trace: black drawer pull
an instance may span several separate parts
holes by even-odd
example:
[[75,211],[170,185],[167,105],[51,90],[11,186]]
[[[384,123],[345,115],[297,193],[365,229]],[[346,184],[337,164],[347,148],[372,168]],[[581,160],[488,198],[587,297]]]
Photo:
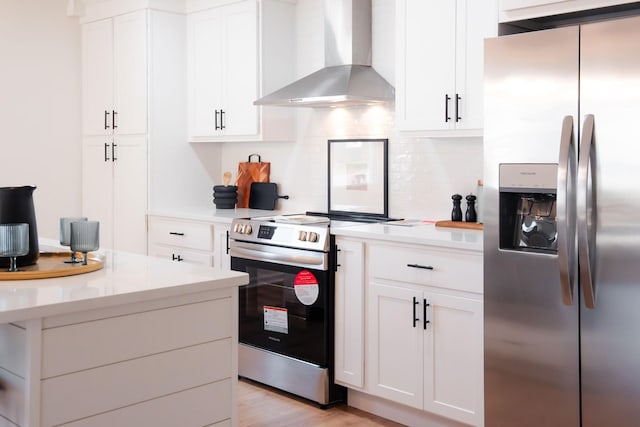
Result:
[[180,232],[169,232],[170,235],[180,236],[184,236],[184,233]]
[[431,266],[428,266],[417,264],[407,264],[407,267],[416,268],[421,269],[432,270],[435,269]]

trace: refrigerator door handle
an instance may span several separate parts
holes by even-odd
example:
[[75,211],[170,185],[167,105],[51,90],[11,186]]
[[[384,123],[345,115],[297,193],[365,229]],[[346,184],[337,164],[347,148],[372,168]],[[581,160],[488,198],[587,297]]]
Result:
[[573,295],[576,259],[575,244],[576,240],[575,207],[575,189],[576,159],[572,116],[564,116],[562,126],[558,166],[557,189],[557,205],[558,259],[560,276],[562,300],[565,305],[573,305]]
[[[594,115],[585,115],[579,153],[577,201],[578,211],[578,245],[580,281],[583,291],[585,306],[591,309],[595,308],[595,285],[593,268],[595,255],[595,239],[592,235],[592,229],[596,224],[596,161],[594,145]],[[589,186],[589,176],[591,180],[591,186]]]

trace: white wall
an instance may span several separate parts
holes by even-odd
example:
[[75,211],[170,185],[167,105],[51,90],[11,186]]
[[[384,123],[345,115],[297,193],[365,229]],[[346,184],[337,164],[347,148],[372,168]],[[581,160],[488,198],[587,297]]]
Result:
[[80,31],[77,19],[65,16],[67,0],[1,0],[0,8],[0,121],[2,125],[0,163],[0,186],[37,185],[34,196],[39,236],[58,239],[58,217],[76,215],[81,213],[81,195],[80,82]]
[[[291,199],[279,201],[279,207],[293,213],[308,210],[327,211],[327,140],[345,138],[389,138],[389,210],[391,216],[396,217],[437,220],[450,218],[452,193],[467,194],[476,190],[476,180],[482,176],[482,141],[478,139],[416,139],[404,137],[394,132],[394,107],[356,107],[340,109],[297,109],[297,141],[293,143],[228,143],[223,145],[221,156],[221,169],[236,172],[238,161],[245,161],[250,153],[262,154],[262,160],[271,162],[271,180],[279,184],[280,194],[288,194]],[[323,67],[323,37],[322,0],[297,0],[297,76],[301,77]],[[390,82],[395,82],[395,2],[387,0],[373,0],[373,67]]]

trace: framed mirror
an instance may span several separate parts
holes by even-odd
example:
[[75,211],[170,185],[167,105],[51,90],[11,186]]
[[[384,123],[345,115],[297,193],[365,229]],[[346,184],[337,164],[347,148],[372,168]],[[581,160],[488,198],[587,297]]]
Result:
[[340,139],[342,140],[328,140],[328,209],[330,215],[373,217],[388,218],[388,168],[387,164],[388,148],[388,139]]

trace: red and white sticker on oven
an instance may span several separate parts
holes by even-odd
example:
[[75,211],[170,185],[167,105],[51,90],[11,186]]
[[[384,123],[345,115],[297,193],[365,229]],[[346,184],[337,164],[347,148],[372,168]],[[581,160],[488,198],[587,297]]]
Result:
[[307,270],[301,270],[296,276],[294,280],[294,287],[295,295],[302,304],[307,305],[312,305],[318,299],[319,293],[319,286],[317,278],[315,277],[313,273]]

